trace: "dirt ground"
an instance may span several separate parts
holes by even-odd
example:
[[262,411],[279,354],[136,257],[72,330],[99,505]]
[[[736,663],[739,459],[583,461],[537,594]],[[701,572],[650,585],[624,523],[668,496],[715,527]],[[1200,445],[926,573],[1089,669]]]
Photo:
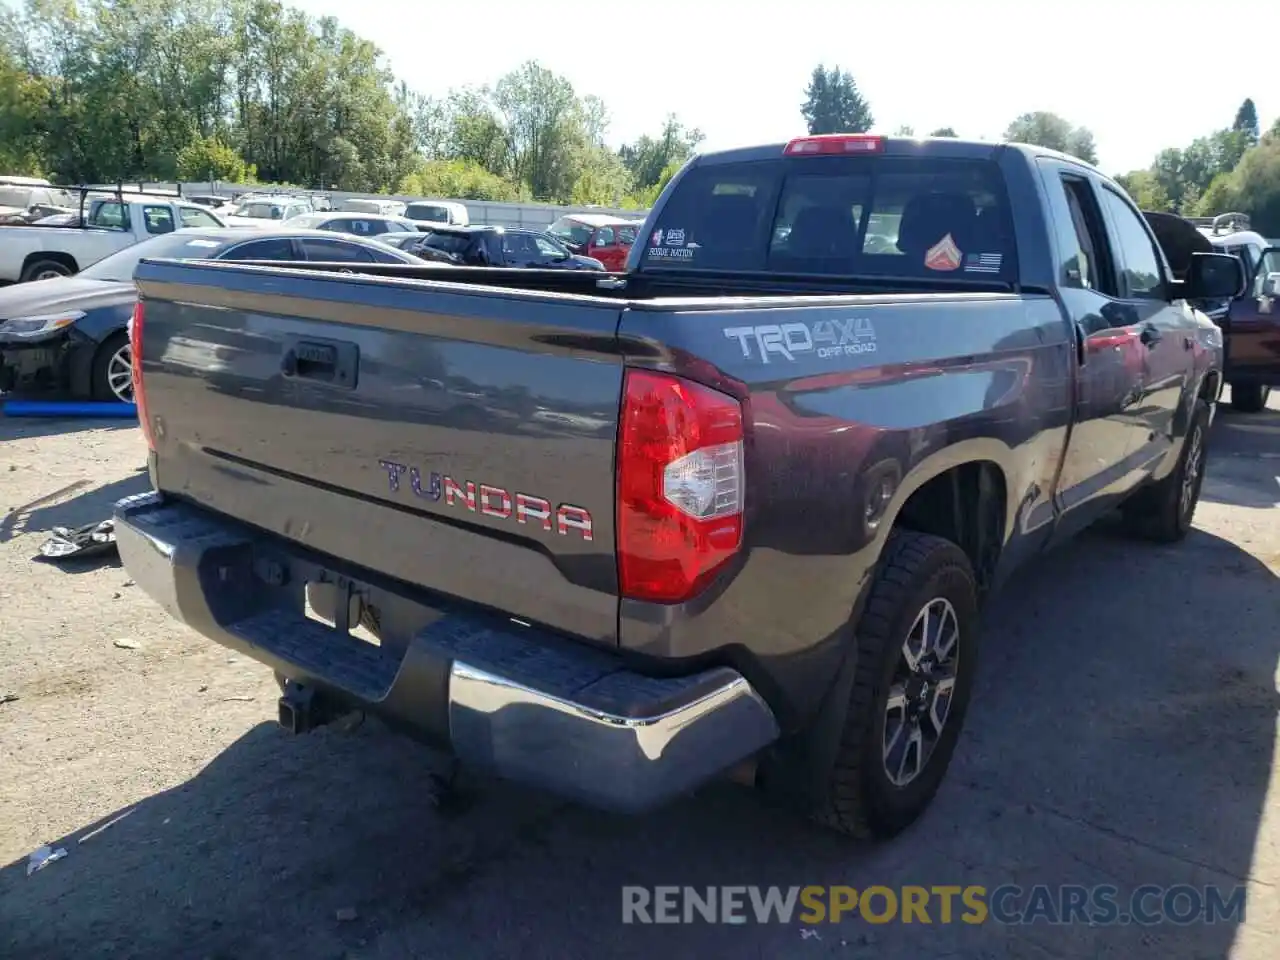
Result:
[[[0,865],[0,957],[275,958],[650,957],[1129,958],[1137,957],[1274,960],[1280,940],[1280,780],[1275,769],[1280,645],[1280,414],[1280,407],[1258,416],[1220,415],[1196,532],[1177,548],[1152,547],[1097,530],[1034,565],[991,607],[976,697],[956,761],[934,807],[908,834],[885,846],[854,846],[764,807],[744,789],[720,785],[643,820],[587,812],[512,786],[482,783],[468,805],[442,813],[429,802],[437,758],[375,723],[290,738],[274,725],[276,690],[268,670],[219,648],[166,618],[114,562],[67,569],[31,561],[47,529],[105,518],[114,499],[146,488],[142,441],[133,426],[0,420]],[[1248,885],[1246,922],[1174,926],[870,924],[623,927],[622,885],[999,884]],[[28,876],[27,855],[46,842],[67,855]]]

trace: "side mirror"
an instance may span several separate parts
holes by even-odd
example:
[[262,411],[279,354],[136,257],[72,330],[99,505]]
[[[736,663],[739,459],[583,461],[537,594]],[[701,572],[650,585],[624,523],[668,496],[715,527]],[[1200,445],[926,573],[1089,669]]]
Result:
[[1280,272],[1273,272],[1268,274],[1263,286],[1262,295],[1271,298],[1280,298]]
[[1191,261],[1182,292],[1188,300],[1202,300],[1235,299],[1243,294],[1246,283],[1243,263],[1238,257],[1229,254],[1197,253],[1191,254]]

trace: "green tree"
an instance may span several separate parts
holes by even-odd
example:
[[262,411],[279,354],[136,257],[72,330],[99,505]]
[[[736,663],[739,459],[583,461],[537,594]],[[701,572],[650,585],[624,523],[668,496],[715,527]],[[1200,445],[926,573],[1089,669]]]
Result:
[[529,61],[500,79],[493,90],[492,101],[499,114],[505,134],[508,162],[513,175],[528,185],[537,199],[555,199],[569,197],[576,178],[572,155],[587,139],[577,97],[570,82],[534,61]]
[[459,160],[436,160],[426,162],[417,170],[403,177],[397,185],[396,192],[400,194],[442,198],[500,201],[514,201],[529,198],[518,186],[471,161]]
[[841,70],[838,66],[828,69],[822,64],[814,68],[805,96],[805,100],[801,107],[801,113],[806,122],[809,133],[815,135],[845,132],[867,132],[874,124],[874,118],[867,100],[862,96],[851,73]]
[[1038,111],[1020,115],[1006,129],[1003,139],[1009,142],[1018,142],[1036,145],[1071,155],[1092,164],[1097,162],[1096,146],[1092,132],[1084,127],[1075,127],[1063,118],[1051,112]]
[[1243,133],[1249,146],[1256,144],[1260,137],[1260,129],[1259,120],[1254,102],[1251,98],[1246,98],[1238,109],[1231,130]]
[[1231,176],[1232,184],[1239,209],[1249,215],[1254,229],[1265,236],[1272,237],[1280,236],[1280,142],[1261,143],[1247,152]]
[[623,146],[619,152],[622,160],[639,188],[646,189],[657,184],[665,171],[674,164],[677,168],[692,156],[703,137],[701,130],[685,128],[674,114],[666,116],[661,134],[655,137],[643,135],[633,143]]
[[930,137],[939,138],[956,138],[957,134],[953,127],[941,127],[932,131],[929,135]]
[[1145,211],[1172,212],[1172,205],[1168,196],[1161,184],[1150,170],[1137,170],[1115,178],[1140,208]]
[[176,171],[178,179],[188,181],[213,180],[244,184],[254,176],[240,155],[232,148],[215,137],[197,137],[177,152]]
[[1214,216],[1222,213],[1240,210],[1239,194],[1235,184],[1235,179],[1231,173],[1219,173],[1200,197],[1193,211],[1193,215],[1205,217]]

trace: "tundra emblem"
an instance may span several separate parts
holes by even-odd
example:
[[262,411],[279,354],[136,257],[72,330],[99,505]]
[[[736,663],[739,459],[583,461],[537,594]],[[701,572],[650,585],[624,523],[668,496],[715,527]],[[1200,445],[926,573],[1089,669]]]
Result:
[[411,492],[418,498],[434,501],[444,500],[447,506],[461,507],[470,512],[501,520],[514,519],[517,524],[534,524],[546,532],[554,531],[563,537],[575,530],[585,542],[593,540],[593,527],[591,515],[586,509],[564,502],[553,508],[547,499],[488,484],[467,480],[459,481],[449,475],[432,472],[425,474],[417,467],[383,459],[378,462],[387,475],[390,493],[401,494],[401,480],[407,473]]

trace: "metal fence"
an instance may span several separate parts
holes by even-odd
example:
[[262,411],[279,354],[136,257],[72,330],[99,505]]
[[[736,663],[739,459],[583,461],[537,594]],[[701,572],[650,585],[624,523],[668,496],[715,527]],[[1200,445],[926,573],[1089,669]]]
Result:
[[[626,210],[612,207],[470,200],[456,200],[465,205],[471,222],[477,224],[544,229],[563,215],[578,213],[588,213],[616,216],[627,219],[642,220],[647,216],[648,210]],[[187,195],[210,194],[220,196],[235,196],[248,192],[267,193],[277,189],[282,193],[299,193],[328,196],[336,207],[340,201],[355,198],[371,198],[409,203],[425,198],[405,195],[378,195],[341,191],[320,190],[264,184],[231,184],[223,182],[193,182],[175,183],[148,182],[123,184],[127,188],[137,188],[170,191],[180,190]],[[444,196],[429,199],[452,199]]]

